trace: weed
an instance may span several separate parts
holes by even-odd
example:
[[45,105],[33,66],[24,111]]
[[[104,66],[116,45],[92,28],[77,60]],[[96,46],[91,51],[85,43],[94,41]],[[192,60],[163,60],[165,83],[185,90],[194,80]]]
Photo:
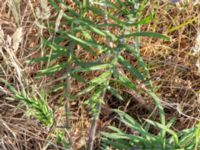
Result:
[[[173,79],[181,84],[187,79],[192,73],[186,72],[185,61],[180,57],[188,58],[187,49],[182,48],[185,44],[182,35],[188,27],[197,22],[199,17],[198,13],[191,15],[191,13],[198,9],[198,2],[180,1],[173,1],[168,5],[162,1],[134,0],[123,1],[119,0],[113,1],[106,0],[102,1],[92,0],[75,1],[67,0],[41,0],[37,2],[28,1],[25,9],[21,9],[24,0],[10,0],[8,7],[13,17],[16,30],[9,34],[5,30],[5,23],[0,24],[0,59],[1,63],[0,82],[0,95],[19,102],[17,109],[26,110],[25,114],[36,120],[36,124],[44,126],[46,133],[42,136],[46,139],[38,146],[42,149],[57,148],[73,150],[83,148],[91,150],[96,149],[107,149],[148,150],[153,149],[157,150],[178,149],[199,150],[200,127],[198,123],[193,127],[181,130],[175,129],[178,119],[185,117],[199,121],[198,118],[189,116],[197,114],[197,106],[189,106],[192,100],[197,99],[198,83],[191,83],[190,87],[180,88],[180,92],[173,90]],[[29,43],[26,28],[30,29],[36,49],[29,45],[29,49],[20,54],[25,43]],[[3,117],[1,121],[8,134],[14,137],[17,142],[17,135],[9,124],[6,124]],[[198,36],[193,49],[197,67],[199,67]],[[146,119],[147,115],[140,116],[135,110],[138,105],[144,115],[143,108],[152,114]],[[31,12],[33,25],[29,25],[26,14],[27,9]],[[170,110],[176,108],[178,116],[168,112],[170,106]],[[99,133],[108,121],[110,126],[100,134]],[[173,41],[179,33],[179,44]],[[180,17],[182,13],[189,13],[188,17]],[[187,37],[191,37],[195,33],[189,31]],[[160,81],[164,71],[165,81]],[[0,2],[6,9],[6,2]],[[171,36],[170,38],[160,33],[165,33]],[[104,114],[109,117],[105,122]],[[171,18],[177,12],[176,19]],[[157,52],[163,48],[166,52]],[[120,117],[115,120],[115,113]],[[19,149],[27,148],[26,144]],[[30,72],[25,70],[31,66]],[[170,90],[162,90],[168,86]],[[157,40],[162,43],[154,44]],[[168,97],[173,99],[159,99]],[[134,109],[133,116],[130,109]],[[191,7],[195,10],[186,10]],[[160,86],[157,88],[154,81]],[[29,59],[29,64],[24,63]],[[184,86],[190,84],[184,82]],[[116,109],[112,110],[113,104]],[[11,149],[16,146],[15,142]],[[158,33],[150,31],[158,31]]]

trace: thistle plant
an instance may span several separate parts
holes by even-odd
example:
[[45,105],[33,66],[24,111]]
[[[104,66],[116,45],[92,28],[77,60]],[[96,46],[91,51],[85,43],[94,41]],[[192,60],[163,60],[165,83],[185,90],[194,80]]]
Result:
[[[140,31],[140,26],[148,23],[152,20],[152,15],[147,16],[146,18],[142,18],[141,14],[147,4],[147,0],[139,1],[127,1],[123,2],[119,1],[114,2],[106,1],[93,1],[85,0],[82,2],[78,1],[74,1],[76,8],[71,8],[64,2],[60,0],[57,2],[50,0],[51,4],[58,13],[58,18],[55,27],[50,28],[49,31],[53,32],[56,27],[56,36],[50,40],[43,39],[43,44],[51,48],[51,55],[47,55],[33,60],[33,62],[43,61],[47,61],[51,62],[55,61],[59,61],[59,64],[51,65],[44,69],[39,71],[38,76],[48,75],[46,76],[65,70],[65,73],[60,77],[60,81],[64,81],[62,85],[65,90],[65,94],[66,121],[69,122],[70,101],[70,97],[73,97],[70,92],[70,79],[73,78],[80,82],[84,82],[85,88],[74,97],[79,97],[83,95],[90,95],[90,97],[84,102],[89,106],[92,117],[91,127],[89,132],[88,149],[92,150],[94,148],[94,144],[98,119],[101,112],[101,106],[105,101],[105,96],[108,91],[114,95],[114,96],[123,98],[119,91],[112,84],[118,84],[132,91],[137,91],[136,85],[124,72],[125,70],[130,72],[133,76],[137,78],[147,86],[146,91],[155,101],[160,113],[161,119],[161,124],[165,126],[165,121],[163,108],[162,108],[158,98],[152,91],[152,85],[149,79],[149,75],[148,70],[140,54],[139,48],[140,46],[140,36],[144,36],[169,40],[166,36],[156,33]],[[131,64],[122,54],[127,53],[131,56],[136,58],[142,71],[140,71]],[[80,75],[84,73],[88,74],[89,72],[93,73],[97,71],[99,75],[90,80],[90,81]],[[86,61],[76,54],[87,53],[96,59],[93,61]],[[67,27],[66,31],[58,27],[62,20]],[[90,18],[103,18],[98,24]],[[60,42],[68,41],[67,46],[61,46]],[[66,61],[60,61],[59,60],[64,57]],[[92,11],[93,15],[89,17],[89,13]],[[112,32],[112,30],[117,30],[117,34]],[[135,44],[130,44],[130,41],[135,41]],[[161,136],[165,136],[164,130]],[[136,29],[133,34],[132,29]],[[97,40],[102,39],[101,42]]]
[[[166,149],[175,150],[188,150],[199,149],[200,126],[198,123],[195,127],[185,130],[175,132],[172,128],[175,120],[166,121],[164,110],[160,99],[155,93],[155,88],[152,83],[149,71],[148,66],[143,59],[140,52],[141,42],[141,37],[156,38],[165,40],[169,40],[169,38],[159,33],[147,32],[142,31],[142,26],[149,23],[153,20],[154,16],[153,12],[145,17],[143,15],[149,2],[148,0],[117,0],[113,1],[105,0],[76,0],[72,1],[58,0],[41,0],[41,8],[36,8],[34,16],[37,18],[36,24],[41,27],[41,33],[46,29],[48,30],[45,34],[40,34],[42,40],[41,45],[41,57],[35,58],[30,61],[32,63],[41,63],[42,68],[38,71],[36,79],[51,76],[55,77],[55,80],[47,84],[53,86],[48,88],[53,90],[39,92],[35,94],[29,86],[23,86],[20,74],[18,75],[22,86],[17,90],[10,84],[3,80],[1,81],[11,90],[11,97],[18,101],[26,107],[29,114],[48,127],[52,127],[53,133],[56,137],[57,142],[61,143],[65,149],[75,149],[75,142],[72,137],[71,105],[71,101],[79,100],[83,101],[81,97],[88,97],[83,103],[85,109],[89,109],[89,116],[91,116],[91,124],[88,130],[88,136],[87,149],[91,150],[95,149],[96,135],[100,135],[100,144],[102,149],[136,150],[168,150]],[[108,93],[117,99],[125,101],[125,97],[121,91],[121,88],[125,89],[136,95],[136,97],[141,97],[141,93],[144,93],[150,97],[155,104],[156,120],[144,119],[143,125],[129,115],[122,111],[117,109],[113,110],[119,117],[119,121],[135,133],[126,132],[114,126],[110,126],[108,132],[97,133],[98,123],[102,109],[102,105],[108,103],[106,97]],[[51,95],[54,92],[59,93],[62,105],[65,109],[65,122],[62,127],[58,126],[52,110],[48,105],[47,94]],[[72,88],[74,80],[84,86],[75,93]],[[19,24],[21,17],[14,15],[15,21]],[[13,12],[19,12],[18,4],[13,8]],[[146,105],[145,101],[136,98],[141,105]],[[17,37],[15,47],[19,47],[20,41]],[[168,30],[167,33],[177,30],[177,27]],[[0,43],[4,43],[4,38],[0,37]],[[156,129],[157,132],[152,133],[151,128]],[[22,32],[22,28],[19,28],[17,33]],[[4,37],[4,33],[0,31],[0,35]],[[132,60],[136,60],[133,66]],[[47,28],[43,28],[45,25],[45,20]],[[172,3],[179,2],[173,0]],[[34,7],[30,7],[34,12]],[[197,55],[198,51],[194,49]],[[55,86],[51,83],[56,83]]]

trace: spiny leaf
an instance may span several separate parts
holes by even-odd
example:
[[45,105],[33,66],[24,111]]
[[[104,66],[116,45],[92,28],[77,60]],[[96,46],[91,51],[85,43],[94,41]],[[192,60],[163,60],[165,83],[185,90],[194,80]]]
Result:
[[111,92],[111,94],[120,100],[123,100],[123,98],[120,94],[118,90],[110,86],[109,85],[107,89],[109,89],[107,90]]
[[127,61],[122,57],[124,56],[119,56],[118,59],[120,63],[134,75],[138,78],[143,81],[145,80],[142,74],[135,68]]
[[135,90],[136,90],[136,87],[129,79],[125,74],[121,72],[115,72],[117,71],[113,72],[113,74],[116,78],[117,79],[116,82],[118,82],[124,86],[130,89]]
[[155,38],[159,38],[167,41],[170,41],[170,38],[164,35],[158,33],[152,32],[136,32],[136,33],[124,35],[125,39],[126,38],[133,36],[143,36]]
[[113,66],[109,65],[111,64],[98,64],[100,65],[96,65],[84,68],[80,67],[80,68],[71,69],[69,72],[71,75],[71,73],[74,74],[72,73],[83,72],[94,71],[99,70],[108,69]]
[[51,67],[49,67],[46,69],[40,70],[38,73],[38,77],[44,75],[50,75],[59,71],[67,67],[67,63],[61,63],[56,65],[55,65]]
[[168,127],[161,124],[157,122],[147,119],[146,120],[147,122],[154,126],[159,128],[159,129],[167,131],[168,133],[172,135],[175,140],[176,144],[178,144],[178,140],[179,142],[177,134],[172,130],[168,128]]

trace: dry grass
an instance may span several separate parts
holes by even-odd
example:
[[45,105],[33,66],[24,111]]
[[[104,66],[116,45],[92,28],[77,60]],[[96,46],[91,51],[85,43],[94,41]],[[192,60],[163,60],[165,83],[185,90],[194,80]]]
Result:
[[[153,80],[158,87],[157,93],[162,97],[164,106],[168,107],[166,111],[170,117],[175,116],[179,119],[179,125],[177,125],[177,128],[183,128],[194,125],[199,119],[199,106],[197,105],[199,102],[199,89],[200,81],[198,69],[195,65],[198,59],[199,55],[193,55],[193,47],[197,44],[196,39],[198,33],[200,29],[199,22],[199,13],[200,9],[199,5],[190,5],[186,9],[180,6],[174,7],[165,6],[165,4],[161,4],[158,10],[156,10],[160,12],[157,17],[161,20],[157,23],[154,22],[154,25],[158,27],[156,30],[158,32],[165,32],[171,37],[172,42],[168,43],[164,43],[160,44],[159,41],[154,41],[146,42],[146,44],[143,48],[143,55],[149,63],[150,68]],[[194,21],[190,22],[193,18],[198,18]],[[147,27],[151,30],[151,25]],[[176,29],[173,31],[170,29]]]
[[[33,67],[29,66],[26,61],[29,56],[34,54],[34,53],[39,46],[40,37],[39,33],[39,29],[36,24],[38,20],[33,14],[32,7],[40,6],[40,3],[35,1],[6,0],[0,2],[0,63],[0,77],[11,83],[18,89],[34,88],[35,83],[31,76],[31,72],[37,71]],[[42,149],[48,144],[49,140],[47,140],[48,133],[48,129],[41,125],[35,120],[27,117],[24,107],[18,105],[18,102],[12,100],[8,100],[10,93],[3,83],[0,83],[1,88],[0,99],[0,107],[1,123],[0,136],[1,140],[0,149]],[[34,91],[37,92],[37,89]]]
[[[163,42],[159,40],[148,40],[144,38],[142,41],[142,55],[148,64],[152,79],[157,87],[156,93],[162,98],[162,102],[165,108],[168,119],[176,117],[178,120],[174,128],[179,129],[190,127],[200,120],[199,106],[200,102],[200,73],[197,66],[199,59],[199,52],[194,55],[193,48],[200,43],[195,39],[200,30],[200,4],[192,5],[192,2],[187,8],[180,4],[176,4],[168,5],[167,2],[159,1],[152,1],[152,5],[148,9],[146,14],[153,10],[156,12],[156,17],[150,25],[144,27],[144,30],[157,32],[166,34],[171,37],[171,42]],[[52,84],[56,84],[55,77],[48,77],[37,80],[33,79],[43,64],[37,65],[28,65],[27,60],[34,57],[45,54],[39,53],[41,36],[45,36],[47,30],[44,24],[48,22],[50,15],[55,15],[49,6],[47,7],[46,1],[32,0],[5,0],[0,2],[0,78],[10,82],[18,89],[30,89],[37,93],[43,88],[47,88]],[[55,144],[56,138],[54,134],[57,130],[44,127],[33,118],[27,117],[25,107],[18,104],[18,102],[9,99],[9,95],[11,94],[4,84],[0,82],[0,149],[59,149],[59,145]],[[111,108],[121,108],[138,118],[148,118],[148,111],[141,107],[131,94],[126,91],[124,93],[129,101],[125,102],[116,102],[109,94],[105,95],[109,105],[104,106],[101,121],[99,121],[99,131],[112,122],[114,117],[110,111]],[[86,110],[80,106],[85,98],[83,96],[82,99],[71,104],[72,118],[72,137],[75,142],[76,149],[84,149],[90,124],[89,116]],[[48,102],[51,107],[56,106],[55,111],[55,118],[58,122],[58,126],[62,125],[64,110],[58,106],[61,100],[59,92],[53,92],[53,94],[48,96]],[[82,86],[73,81],[72,86],[73,92],[77,92]],[[149,105],[153,105],[149,98],[144,95],[144,99]],[[197,18],[192,22],[192,18]],[[55,81],[50,83],[47,81]]]

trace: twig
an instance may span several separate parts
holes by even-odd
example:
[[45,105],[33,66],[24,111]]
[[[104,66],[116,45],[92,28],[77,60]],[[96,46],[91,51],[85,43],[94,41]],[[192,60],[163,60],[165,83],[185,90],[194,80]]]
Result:
[[[70,106],[69,101],[70,101],[69,97],[69,93],[71,92],[70,88],[71,90],[71,86],[70,77],[68,76],[65,81],[65,95],[66,99],[65,100],[65,116],[66,114],[65,124],[66,128],[69,128],[70,127],[69,114],[70,110]],[[68,72],[68,69],[65,71]]]
[[74,48],[74,44],[73,43],[70,45],[70,49],[67,54],[67,59],[68,65],[66,71],[66,73],[67,75],[65,80],[64,93],[65,91],[64,95],[66,99],[65,100],[65,125],[64,125],[66,128],[67,129],[66,132],[67,135],[66,135],[69,141],[70,145],[70,150],[74,150],[74,145],[72,140],[71,137],[70,133],[67,131],[70,127],[70,116],[69,118],[70,112],[70,99],[69,97],[71,93],[71,84],[70,75],[68,75],[69,72],[71,68],[71,56],[73,52]]
[[[97,105],[97,108],[98,112],[97,113],[92,120],[92,122],[89,133],[88,148],[88,150],[93,150],[94,146],[95,137],[97,128],[97,121],[98,121],[101,109],[101,104]],[[102,96],[103,98],[105,97],[103,96]],[[105,93],[104,94],[105,96]]]
[[154,110],[154,106],[150,105],[148,105],[146,101],[144,99],[140,94],[133,90],[123,90],[126,92],[132,95],[134,98],[139,104],[140,105],[150,112],[152,112]]

